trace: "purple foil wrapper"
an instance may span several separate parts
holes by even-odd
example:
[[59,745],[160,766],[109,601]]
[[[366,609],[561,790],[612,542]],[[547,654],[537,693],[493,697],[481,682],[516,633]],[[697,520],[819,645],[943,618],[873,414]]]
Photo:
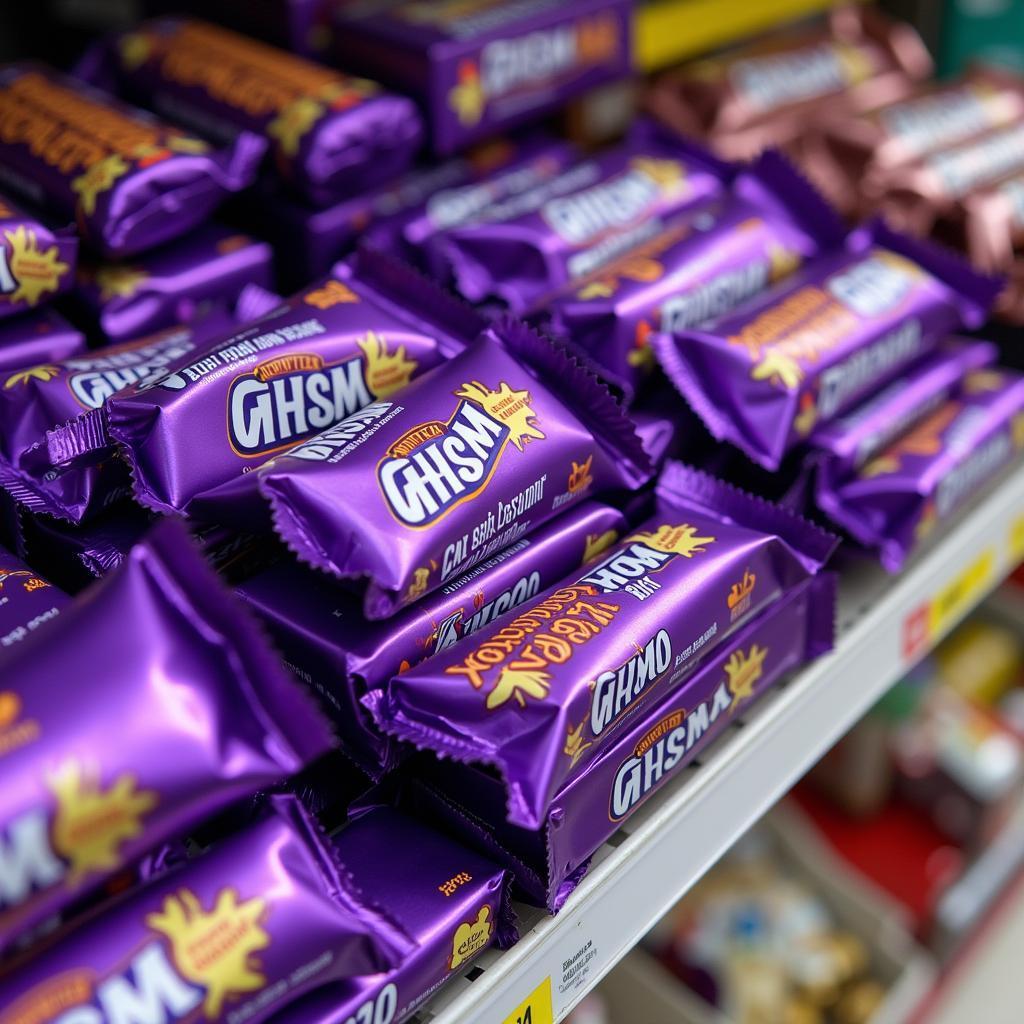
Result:
[[893,379],[952,332],[981,326],[1000,289],[1000,282],[970,269],[950,252],[898,234],[876,222],[852,233],[844,248],[810,262],[774,288],[699,329],[653,335],[651,343],[664,370],[718,440],[729,440],[766,469],[777,469],[785,455],[820,425],[836,418]]
[[384,618],[442,586],[578,502],[610,490],[636,488],[650,477],[649,463],[631,423],[600,382],[567,353],[513,320],[505,320],[483,334],[470,348],[389,401],[377,403],[279,457],[259,472],[259,489],[271,507],[276,532],[304,562],[344,578],[367,579],[363,610],[370,619]]
[[0,319],[37,307],[71,288],[74,282],[79,243],[72,227],[54,231],[34,216],[29,215],[0,195]]
[[511,868],[524,898],[556,913],[585,874],[591,856],[649,796],[670,781],[782,677],[832,648],[836,603],[834,575],[826,574],[803,581],[732,635],[685,682],[630,718],[608,746],[552,798],[537,829],[520,828],[503,819],[504,788],[500,779],[452,761],[419,762],[419,778],[430,779],[439,789],[432,792],[417,786],[410,804]]
[[601,84],[632,74],[630,0],[576,0],[570,6],[558,0],[534,0],[470,5],[444,0],[428,4],[409,2],[370,5],[342,4],[335,6],[335,50],[344,66],[359,69],[423,100],[435,151],[443,155],[561,107],[569,98]]
[[527,828],[539,828],[556,792],[593,762],[643,709],[679,687],[744,624],[819,569],[835,547],[836,539],[794,515],[677,463],[667,466],[657,487],[658,507],[654,515],[578,576],[568,577],[470,640],[393,679],[385,691],[365,698],[385,732],[454,760],[491,766],[505,783],[508,821]]
[[[0,651],[10,648],[24,640],[41,626],[57,617],[70,600],[68,596],[11,553],[0,547]],[[9,723],[11,693],[0,694],[0,723],[0,742]]]
[[359,893],[334,848],[293,797],[277,797],[270,814],[189,863],[153,879],[72,930],[0,980],[0,1022],[26,1021],[133,1019],[144,1005],[163,1020],[243,1021],[259,1024],[302,997],[350,978],[377,974],[398,965],[413,946],[408,937]]
[[435,259],[450,267],[459,291],[473,303],[497,297],[515,313],[526,312],[548,295],[602,267],[662,230],[670,218],[721,193],[734,171],[694,143],[665,137],[658,129],[644,123],[628,142],[584,161],[540,188],[480,212],[473,222],[445,233],[435,241]]
[[83,351],[86,346],[86,337],[59,314],[50,308],[43,308],[36,312],[19,316],[0,324],[0,372],[20,369],[38,364],[60,361]]
[[85,259],[80,269],[76,298],[103,335],[112,342],[128,341],[173,325],[187,324],[204,317],[214,305],[232,307],[246,284],[268,288],[272,287],[271,246],[220,225],[212,224],[199,227],[187,237],[130,262],[100,263]]
[[398,393],[414,377],[441,362],[482,329],[483,319],[418,275],[380,254],[366,252],[336,267],[332,275],[302,291],[256,323],[223,337],[161,377],[135,385],[108,400],[102,409],[49,436],[49,454],[55,465],[106,450],[110,440],[131,469],[134,498],[147,509],[170,514],[190,513],[217,523],[228,502],[206,501],[203,494],[227,484],[229,498],[242,502],[257,500],[254,484],[236,497],[230,487],[277,453],[313,436],[372,401]]
[[715,318],[785,276],[824,249],[840,247],[846,233],[841,221],[799,173],[778,153],[770,150],[736,176],[729,194],[678,216],[656,235],[602,269],[579,280],[556,296],[540,300],[541,315],[556,336],[565,337],[588,353],[617,385],[631,394],[655,364],[647,341],[653,333],[683,331]]
[[[332,990],[329,986],[288,1007],[273,1024],[347,1024],[360,1022],[401,1024],[452,974],[462,972],[484,949],[495,943],[504,948],[514,943],[518,937],[509,898],[510,881],[507,872],[488,859],[390,807],[377,806],[365,811],[331,840],[357,887],[373,896],[416,944],[396,968],[386,973],[352,979],[352,984]],[[416,871],[409,875],[409,851],[415,851]]]
[[406,170],[422,140],[422,121],[412,100],[383,90],[373,82],[356,78],[201,20],[168,17],[151,20],[115,39],[109,53],[120,88],[132,99],[217,140],[233,139],[240,130],[261,134],[269,143],[277,172],[307,199],[317,205],[327,205]]
[[1019,461],[1024,444],[1024,376],[1016,371],[991,368],[972,371],[963,378],[959,393],[846,479],[833,481],[826,477],[819,478],[816,499],[822,511],[863,546],[877,552],[885,570],[897,573],[911,552],[1012,461]]
[[406,671],[481,629],[593,559],[617,540],[627,526],[623,514],[599,502],[585,502],[520,540],[388,620],[370,622],[364,617],[359,599],[337,581],[290,561],[282,561],[244,582],[236,590],[257,612],[291,670],[317,694],[337,733],[343,751],[367,774],[376,779],[399,760],[396,741],[378,731],[361,699],[366,693],[384,686],[394,675]]
[[241,133],[222,151],[82,83],[38,64],[22,63],[0,68],[0,179],[4,186],[58,215],[74,219],[83,238],[109,259],[134,254],[181,236],[208,218],[224,196],[251,184],[264,150],[264,140],[250,133]]
[[0,948],[6,947],[160,844],[182,835],[234,801],[276,783],[328,749],[331,739],[318,713],[263,642],[241,607],[227,598],[215,575],[191,549],[180,525],[167,522],[153,530],[121,567],[63,610],[54,625],[31,635],[6,655],[2,753],[6,783],[0,801],[0,839],[6,854],[0,870]]

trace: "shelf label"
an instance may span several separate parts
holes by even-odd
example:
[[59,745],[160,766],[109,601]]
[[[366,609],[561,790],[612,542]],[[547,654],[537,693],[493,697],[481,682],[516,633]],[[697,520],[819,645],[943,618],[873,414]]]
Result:
[[929,600],[923,603],[906,616],[903,628],[903,655],[905,660],[912,661],[930,649],[950,626],[976,605],[995,579],[996,551],[990,546],[948,582]]
[[1024,562],[1024,516],[1020,516],[1011,524],[1010,535],[1010,546],[1012,565]]
[[525,1000],[516,1007],[504,1020],[502,1024],[554,1024],[552,1001],[551,976],[544,979]]

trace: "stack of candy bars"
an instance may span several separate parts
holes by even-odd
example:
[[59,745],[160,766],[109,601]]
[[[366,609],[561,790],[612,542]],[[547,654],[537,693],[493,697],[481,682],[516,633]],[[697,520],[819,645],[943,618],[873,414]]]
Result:
[[[995,346],[960,335],[984,326],[1003,282],[939,246],[876,220],[852,228],[779,149],[761,150],[780,107],[795,126],[913,96],[930,65],[915,34],[867,10],[837,12],[819,32],[671,80],[662,90],[692,121],[639,119],[622,142],[588,153],[539,130],[492,138],[625,68],[626,4],[460,3],[343,9],[335,39],[346,72],[368,62],[395,93],[191,17],[162,17],[100,43],[78,65],[89,86],[31,64],[0,70],[0,187],[18,188],[67,225],[57,232],[13,208],[5,252],[12,310],[56,295],[89,334],[69,350],[13,350],[0,382],[0,611],[0,751],[10,782],[0,803],[0,1024],[112,1017],[150,995],[176,1019],[395,1024],[489,945],[515,941],[510,895],[557,912],[618,826],[783,677],[832,648],[835,624],[834,529],[892,571],[1024,449],[1024,376],[998,366]],[[434,152],[453,156],[412,166],[425,129]],[[245,190],[216,225],[207,218],[225,193]],[[304,5],[281,0],[266,11],[299,15]],[[774,139],[802,158],[803,135]],[[677,132],[711,135],[718,152]]]

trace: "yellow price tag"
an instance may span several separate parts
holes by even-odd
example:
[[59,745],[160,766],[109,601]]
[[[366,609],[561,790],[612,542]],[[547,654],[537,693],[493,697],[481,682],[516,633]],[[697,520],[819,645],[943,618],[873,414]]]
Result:
[[996,551],[992,548],[986,548],[979,556],[940,590],[932,600],[930,608],[930,633],[933,640],[938,638],[947,626],[958,619],[976,604],[994,578],[996,559]]
[[527,998],[514,1009],[501,1024],[554,1024],[551,988],[551,981],[550,976],[542,981]]
[[1010,535],[1010,544],[1011,558],[1014,563],[1024,562],[1024,516],[1020,516],[1011,524]]

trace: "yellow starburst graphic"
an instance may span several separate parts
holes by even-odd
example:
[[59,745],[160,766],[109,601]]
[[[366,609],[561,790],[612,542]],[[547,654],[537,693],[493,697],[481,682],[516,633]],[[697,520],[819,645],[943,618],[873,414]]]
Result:
[[457,71],[457,84],[448,92],[448,106],[455,112],[461,124],[467,126],[477,125],[482,118],[486,103],[486,97],[477,66],[472,60],[460,61]]
[[611,297],[615,291],[615,282],[607,278],[593,281],[580,288],[577,293],[577,297],[581,300],[587,301],[598,298],[604,298]]
[[253,954],[270,946],[270,937],[261,925],[267,906],[265,900],[256,897],[240,903],[236,890],[231,888],[221,889],[211,910],[204,910],[197,896],[190,890],[184,888],[165,898],[161,911],[147,915],[145,925],[169,939],[174,964],[183,978],[206,990],[203,1011],[209,1020],[218,1019],[226,1001],[242,994],[257,991],[267,983],[261,965]]
[[157,793],[147,790],[138,790],[135,778],[129,773],[120,774],[106,790],[101,785],[98,768],[70,758],[48,776],[47,782],[57,802],[52,831],[53,848],[69,863],[68,883],[74,885],[93,872],[114,870],[122,866],[121,847],[124,842],[139,835],[142,829],[142,817],[158,804]]
[[118,154],[111,155],[93,164],[83,174],[71,180],[71,188],[78,196],[78,203],[85,215],[91,215],[95,212],[97,197],[102,193],[110,189],[129,169],[127,162]]
[[454,970],[470,959],[476,952],[487,947],[490,942],[492,926],[490,919],[491,914],[490,907],[485,905],[481,907],[474,921],[461,923],[457,928],[454,936],[452,954],[449,964],[450,969]]
[[324,105],[309,97],[301,97],[286,106],[274,120],[267,126],[267,134],[278,141],[282,151],[289,156],[294,156],[298,151],[302,139],[315,123],[326,112]]
[[26,385],[32,380],[38,380],[44,383],[49,381],[59,375],[60,369],[57,365],[44,364],[15,372],[4,382],[4,389],[8,390],[18,385]]
[[486,706],[488,710],[493,710],[513,699],[524,709],[528,697],[543,701],[549,693],[551,677],[547,672],[528,670],[516,670],[506,667],[502,670],[494,687],[487,697]]
[[754,643],[746,655],[742,650],[734,651],[725,665],[727,685],[732,697],[729,711],[732,712],[738,704],[753,697],[754,686],[762,678],[764,662],[769,650]]
[[654,531],[641,531],[631,536],[627,541],[638,540],[657,551],[674,554],[689,558],[694,555],[706,553],[707,546],[716,540],[713,536],[698,536],[697,528],[688,524],[673,525],[669,524],[662,524]]
[[588,534],[585,539],[584,551],[581,564],[587,564],[595,559],[614,544],[618,536],[616,530],[608,530],[600,534]]
[[684,166],[680,161],[666,158],[638,157],[631,160],[631,165],[636,169],[641,171],[657,184],[659,191],[666,197],[672,197],[681,195],[686,187],[686,174]]
[[791,356],[777,349],[769,348],[762,351],[751,372],[752,378],[756,380],[765,380],[789,390],[795,390],[804,378],[804,372],[797,360]]
[[130,297],[134,295],[140,285],[146,281],[148,276],[144,269],[123,264],[110,264],[98,267],[95,271],[93,276],[95,283],[100,290],[101,301],[107,301],[116,297]]
[[372,331],[357,342],[364,355],[366,362],[365,374],[368,388],[376,398],[385,398],[407,386],[418,364],[407,357],[405,347],[400,345],[394,352],[389,352],[386,341],[382,336]]
[[502,382],[497,391],[492,391],[479,382],[469,382],[455,392],[457,396],[475,402],[492,418],[505,424],[509,430],[509,440],[521,451],[530,439],[544,440],[545,436],[536,426],[537,417],[530,406],[531,397],[527,390],[513,390],[507,383]]
[[564,754],[570,757],[570,768],[575,767],[585,751],[593,744],[583,740],[583,730],[586,724],[586,718],[579,725],[574,728],[570,726],[567,729],[567,739],[563,750]]
[[61,277],[69,271],[69,265],[59,259],[59,251],[56,245],[40,250],[36,232],[21,225],[14,230],[4,232],[9,251],[8,267],[18,287],[9,295],[12,303],[23,301],[32,306],[36,305],[45,294],[57,290]]

